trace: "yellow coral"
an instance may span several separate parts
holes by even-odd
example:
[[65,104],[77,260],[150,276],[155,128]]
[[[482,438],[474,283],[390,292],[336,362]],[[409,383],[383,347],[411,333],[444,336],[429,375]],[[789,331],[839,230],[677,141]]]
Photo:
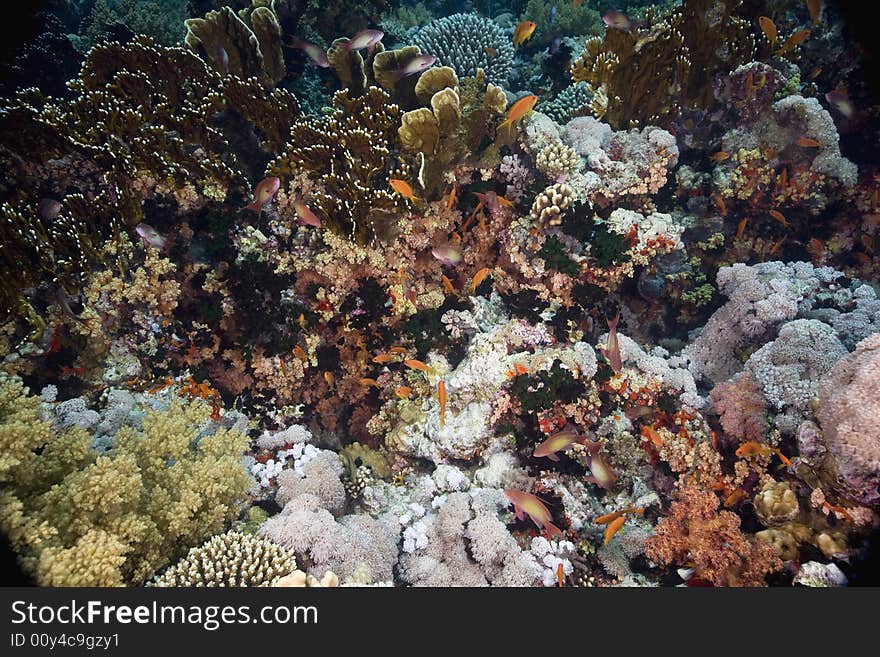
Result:
[[140,583],[187,548],[216,533],[234,516],[251,480],[239,460],[248,443],[247,436],[226,429],[196,439],[211,410],[203,401],[175,402],[168,410],[147,412],[140,431],[127,426],[116,433],[113,450],[100,455],[91,448],[91,437],[79,428],[59,433],[39,418],[39,399],[29,396],[19,381],[12,379],[0,384],[0,439],[5,448],[0,493],[0,526],[18,553],[22,566],[42,585],[104,586]]

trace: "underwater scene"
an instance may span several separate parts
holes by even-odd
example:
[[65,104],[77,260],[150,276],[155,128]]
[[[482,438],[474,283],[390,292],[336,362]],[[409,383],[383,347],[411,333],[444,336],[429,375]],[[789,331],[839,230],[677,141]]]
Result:
[[831,0],[226,0],[51,0],[35,3],[0,49],[0,518],[6,583],[45,586],[815,587],[876,584],[880,520],[880,107],[872,81],[871,28]]

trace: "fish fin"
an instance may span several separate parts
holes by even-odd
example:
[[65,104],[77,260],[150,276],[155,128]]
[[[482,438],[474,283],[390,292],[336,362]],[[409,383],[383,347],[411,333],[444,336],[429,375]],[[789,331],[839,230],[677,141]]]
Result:
[[557,527],[554,524],[547,522],[544,527],[544,532],[548,538],[555,536],[562,536],[563,532]]
[[525,515],[523,511],[518,505],[514,505],[515,514],[518,521],[523,521],[525,517]]
[[252,211],[258,214],[258,218],[261,214],[262,206],[258,201],[254,201],[241,209],[248,210]]
[[554,453],[555,454],[549,454],[548,453],[547,458],[555,462],[559,462],[560,460],[558,456]]
[[619,311],[612,320],[608,320],[609,331],[613,331],[617,328],[620,318],[620,313]]

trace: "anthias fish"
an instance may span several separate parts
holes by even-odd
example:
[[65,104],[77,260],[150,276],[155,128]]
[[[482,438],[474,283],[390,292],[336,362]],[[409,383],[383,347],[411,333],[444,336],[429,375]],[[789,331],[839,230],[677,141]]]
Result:
[[373,29],[365,29],[355,34],[345,46],[345,50],[354,51],[372,47],[384,38],[384,31]]
[[544,532],[549,536],[562,535],[562,531],[552,523],[552,516],[548,508],[534,495],[528,492],[511,489],[505,489],[504,493],[514,506],[516,517],[520,521],[524,520],[526,515]]
[[303,201],[301,196],[297,194],[294,201],[293,206],[301,225],[307,225],[319,228],[322,226],[321,220]]
[[154,228],[151,225],[141,222],[135,228],[136,233],[140,236],[145,247],[151,247],[160,250],[164,249],[166,245],[166,239]]
[[614,372],[619,372],[622,368],[622,358],[619,346],[617,332],[617,328],[620,318],[619,311],[613,320],[606,320],[608,324],[609,332],[607,347],[599,350],[608,361]]
[[538,445],[533,452],[533,457],[545,457],[553,461],[559,461],[558,452],[565,451],[571,448],[574,444],[583,440],[583,437],[572,431],[563,431],[552,436]]
[[391,178],[389,182],[390,187],[398,194],[403,197],[412,202],[416,202],[420,199],[416,195],[410,183],[400,179],[395,179]]
[[628,17],[620,11],[613,10],[604,14],[602,17],[603,22],[608,28],[620,30],[628,32],[632,30],[632,23]]
[[303,51],[314,65],[323,68],[330,67],[330,63],[326,53],[321,47],[315,44],[301,40],[297,38],[293,38],[289,44],[291,48],[299,49]]
[[244,207],[244,209],[250,210],[260,215],[264,206],[278,191],[280,187],[280,178],[276,177],[269,177],[260,181],[257,185],[254,191],[254,199],[252,203]]
[[537,26],[536,22],[529,20],[524,20],[518,24],[514,31],[513,40],[516,49],[532,36]]
[[515,102],[509,109],[505,121],[498,126],[498,133],[505,127],[511,130],[515,122],[521,119],[532,111],[538,101],[538,97],[533,94],[524,97]]

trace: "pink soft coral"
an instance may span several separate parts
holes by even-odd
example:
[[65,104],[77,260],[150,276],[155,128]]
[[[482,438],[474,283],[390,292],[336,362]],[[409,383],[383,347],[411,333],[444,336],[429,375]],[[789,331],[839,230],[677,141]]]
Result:
[[720,415],[720,421],[725,433],[741,442],[750,441],[759,441],[763,438],[766,427],[766,407],[764,398],[758,385],[749,372],[743,372],[724,382],[715,386],[710,395],[715,408]]

